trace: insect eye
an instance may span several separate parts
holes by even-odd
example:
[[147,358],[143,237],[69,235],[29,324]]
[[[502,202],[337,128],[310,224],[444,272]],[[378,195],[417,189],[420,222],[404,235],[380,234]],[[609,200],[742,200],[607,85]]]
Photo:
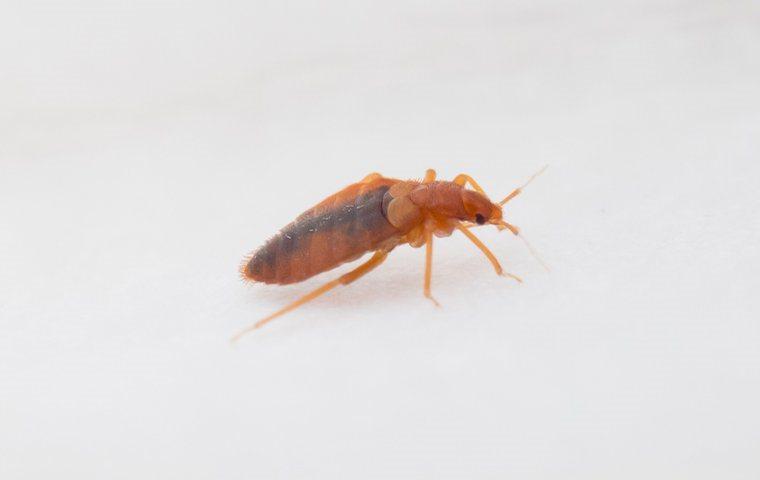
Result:
[[485,218],[482,214],[478,213],[477,215],[476,213],[475,219],[477,224],[482,225],[485,223]]

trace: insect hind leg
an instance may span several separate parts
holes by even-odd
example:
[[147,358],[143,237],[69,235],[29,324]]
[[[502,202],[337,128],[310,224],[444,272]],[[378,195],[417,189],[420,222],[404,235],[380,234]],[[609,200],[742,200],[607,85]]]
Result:
[[246,334],[263,326],[278,317],[295,309],[304,304],[341,285],[347,285],[357,280],[375,268],[385,260],[388,254],[388,251],[376,251],[370,259],[353,270],[325,284],[259,321],[236,334],[231,340],[234,343]]

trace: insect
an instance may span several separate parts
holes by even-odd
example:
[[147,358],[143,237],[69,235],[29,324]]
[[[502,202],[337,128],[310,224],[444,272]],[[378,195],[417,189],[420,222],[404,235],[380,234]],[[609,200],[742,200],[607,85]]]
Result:
[[425,246],[424,295],[438,305],[431,292],[433,237],[447,237],[457,230],[463,233],[488,259],[497,273],[522,282],[516,275],[504,271],[495,256],[471,231],[473,226],[494,225],[500,230],[506,229],[523,240],[535,258],[547,268],[524,238],[517,227],[504,221],[502,207],[519,194],[528,184],[545,170],[546,166],[498,203],[492,203],[478,183],[468,174],[460,174],[451,181],[436,181],[436,171],[429,169],[422,180],[403,180],[383,177],[380,173],[374,173],[330,196],[302,214],[244,260],[239,272],[244,279],[271,284],[285,285],[299,282],[372,252],[371,258],[353,270],[325,284],[243,330],[233,337],[233,342],[251,331],[341,285],[348,285],[379,266],[395,247],[404,244],[417,248]]

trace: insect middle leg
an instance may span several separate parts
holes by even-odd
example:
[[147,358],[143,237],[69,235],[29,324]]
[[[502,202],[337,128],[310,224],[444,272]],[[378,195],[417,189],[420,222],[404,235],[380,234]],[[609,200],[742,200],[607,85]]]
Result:
[[233,343],[247,333],[261,327],[276,318],[314,299],[340,285],[348,285],[361,277],[375,268],[387,258],[388,252],[379,250],[366,262],[362,264],[355,269],[343,275],[336,279],[325,284],[302,297],[236,334],[232,339]]
[[522,284],[522,279],[514,274],[507,272],[505,272],[498,261],[495,256],[486,245],[471,232],[468,228],[461,225],[457,225],[457,229],[461,231],[469,240],[477,246],[488,259],[490,261],[498,275],[504,275],[514,279]]
[[432,231],[426,228],[425,232],[426,260],[424,278],[424,287],[423,291],[426,298],[430,299],[436,306],[440,306],[440,305],[431,294],[432,261],[433,245],[433,240]]

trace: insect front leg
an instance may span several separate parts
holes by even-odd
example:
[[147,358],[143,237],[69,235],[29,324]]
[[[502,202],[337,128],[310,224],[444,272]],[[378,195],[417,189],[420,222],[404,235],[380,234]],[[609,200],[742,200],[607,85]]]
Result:
[[471,232],[468,228],[461,225],[457,225],[456,228],[462,232],[471,242],[475,244],[488,259],[490,261],[498,275],[504,275],[514,279],[522,284],[521,278],[509,272],[505,272],[498,261],[495,256],[486,245]]
[[476,181],[469,175],[464,173],[458,175],[454,178],[453,183],[458,184],[456,185],[465,186],[468,182],[474,190],[484,195],[486,195],[484,191]]
[[369,183],[380,178],[382,178],[382,174],[375,172],[374,172],[365,176],[359,183]]

